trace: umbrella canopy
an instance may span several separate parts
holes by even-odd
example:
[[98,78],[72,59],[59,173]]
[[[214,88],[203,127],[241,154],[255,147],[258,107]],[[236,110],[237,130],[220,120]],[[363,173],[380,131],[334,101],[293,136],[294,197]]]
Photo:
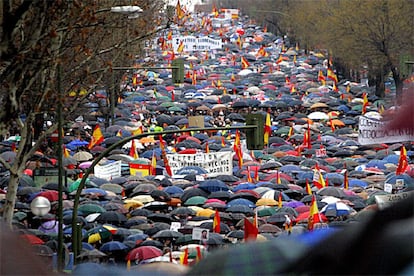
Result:
[[125,259],[133,261],[131,260],[141,261],[157,257],[162,256],[162,251],[158,248],[154,246],[140,246],[140,247],[132,249],[127,255]]

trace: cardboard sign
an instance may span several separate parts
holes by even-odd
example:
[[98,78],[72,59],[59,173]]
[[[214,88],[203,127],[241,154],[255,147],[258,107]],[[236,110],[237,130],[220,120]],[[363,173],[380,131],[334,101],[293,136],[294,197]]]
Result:
[[205,128],[204,127],[204,116],[191,116],[189,117],[188,118],[188,123],[189,127]]
[[121,161],[117,161],[106,165],[98,165],[94,167],[94,173],[96,177],[101,178],[108,180],[109,180],[116,177],[120,177],[121,175]]

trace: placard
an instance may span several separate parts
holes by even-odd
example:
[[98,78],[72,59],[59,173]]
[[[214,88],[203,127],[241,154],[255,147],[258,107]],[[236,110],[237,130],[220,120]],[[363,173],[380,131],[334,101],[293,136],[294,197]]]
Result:
[[207,240],[209,236],[209,230],[207,229],[194,227],[192,233],[192,239],[195,240]]
[[376,144],[387,143],[392,143],[408,141],[414,141],[414,129],[408,129],[387,130],[387,122],[382,121],[370,118],[364,116],[360,116],[359,121],[358,142],[362,145]]
[[204,116],[189,116],[188,119],[188,126],[191,127],[204,128],[205,124],[204,123]]
[[396,194],[382,195],[377,195],[375,196],[375,200],[377,204],[379,209],[383,209],[391,205],[396,202],[406,199],[412,194],[414,193],[414,191],[408,191],[410,192],[405,192]]
[[199,153],[201,154],[167,154],[168,163],[170,165],[173,176],[177,175],[177,171],[184,167],[193,166],[199,167],[205,169],[207,172],[206,177],[214,177],[220,175],[233,175],[233,166],[232,159],[234,153],[229,151],[230,152]]
[[117,161],[106,165],[98,165],[94,167],[94,173],[96,177],[108,180],[110,180],[113,178],[122,176],[121,175],[121,161]]

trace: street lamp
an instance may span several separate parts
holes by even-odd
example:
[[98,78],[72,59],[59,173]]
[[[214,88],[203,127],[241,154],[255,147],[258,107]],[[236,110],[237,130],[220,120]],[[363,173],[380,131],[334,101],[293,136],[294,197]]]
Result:
[[51,204],[49,200],[45,197],[41,196],[39,196],[32,200],[32,201],[30,205],[31,211],[35,216],[42,217],[49,213],[49,212],[51,208]]
[[[110,11],[113,13],[117,13],[121,14],[128,15],[128,19],[134,19],[139,17],[139,14],[143,12],[142,8],[138,6],[114,6],[116,7],[111,7]],[[114,125],[115,113],[115,87],[114,72],[112,72],[112,76],[111,81],[113,86],[110,92],[110,122],[109,120],[110,125]]]

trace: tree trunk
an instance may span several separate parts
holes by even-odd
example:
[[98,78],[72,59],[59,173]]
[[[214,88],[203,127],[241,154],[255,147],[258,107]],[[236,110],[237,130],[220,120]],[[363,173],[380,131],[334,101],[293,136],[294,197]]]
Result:
[[396,88],[396,99],[398,104],[402,104],[403,83],[403,79],[401,77],[397,68],[395,67],[391,67],[391,69],[392,73]]
[[14,213],[16,198],[17,191],[19,182],[19,177],[17,173],[13,173],[11,169],[10,172],[10,177],[8,185],[8,188],[5,201],[3,215],[3,219],[7,225],[11,227],[12,223],[12,220]]

